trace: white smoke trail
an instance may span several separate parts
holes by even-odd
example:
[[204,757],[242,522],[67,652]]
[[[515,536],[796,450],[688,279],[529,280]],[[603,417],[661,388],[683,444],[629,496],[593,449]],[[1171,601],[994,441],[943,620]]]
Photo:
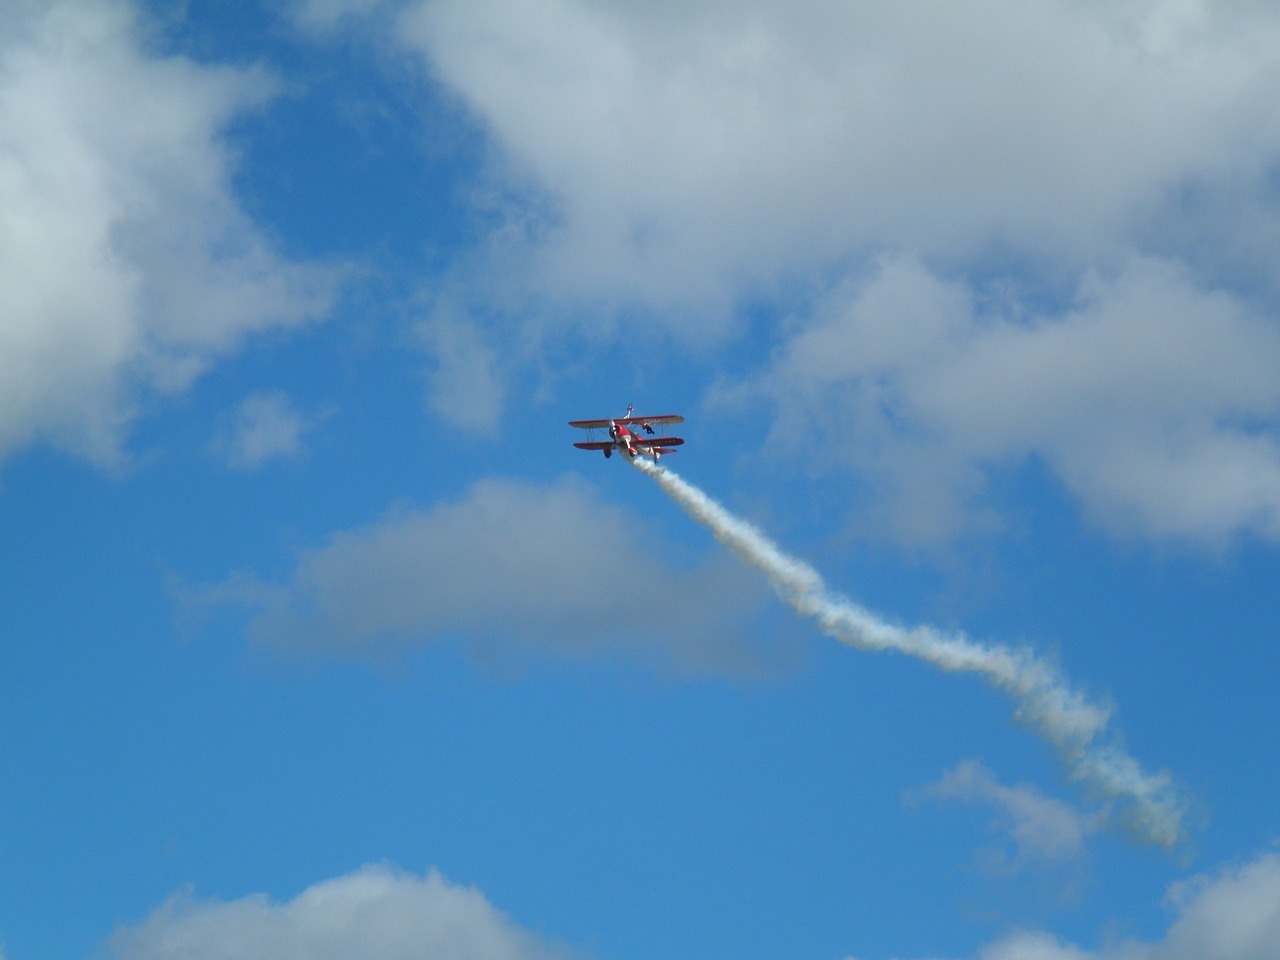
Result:
[[980,645],[959,633],[945,633],[928,626],[906,629],[881,619],[846,598],[830,593],[816,569],[784,553],[758,530],[667,469],[636,456],[631,463],[652,477],[681,507],[741,559],[765,573],[780,597],[799,614],[816,619],[822,631],[856,649],[874,651],[891,650],[919,658],[944,670],[975,672],[1010,695],[1018,705],[1014,717],[1034,728],[1057,749],[1071,776],[1104,798],[1119,803],[1125,823],[1143,839],[1170,849],[1181,840],[1184,809],[1166,773],[1148,774],[1116,744],[1099,742],[1111,712],[1072,689],[1054,666],[1036,657],[1032,650]]

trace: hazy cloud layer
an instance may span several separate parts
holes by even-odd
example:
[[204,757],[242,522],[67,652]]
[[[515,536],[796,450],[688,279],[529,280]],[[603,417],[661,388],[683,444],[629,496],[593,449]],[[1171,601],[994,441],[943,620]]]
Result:
[[637,651],[683,669],[744,671],[759,668],[760,660],[745,632],[750,619],[767,603],[767,592],[758,577],[719,557],[673,566],[638,515],[605,501],[596,488],[569,476],[550,486],[495,479],[478,482],[460,500],[426,509],[397,508],[376,523],[335,534],[325,546],[303,552],[288,584],[269,584],[242,574],[204,593],[204,603],[246,603],[254,611],[248,629],[257,642],[294,650],[369,655],[446,638],[465,638],[483,656],[505,656],[535,648],[579,657],[609,650],[634,656]]
[[175,960],[198,957],[204,960],[238,960],[249,956],[278,960],[484,960],[538,960],[566,955],[539,937],[522,929],[490,904],[479,890],[449,883],[434,869],[423,878],[376,865],[312,886],[287,903],[277,903],[262,894],[228,902],[200,900],[188,893],[174,896],[139,925],[119,931],[110,942],[110,954],[117,960]]
[[116,458],[125,428],[147,393],[180,390],[217,356],[231,350],[251,331],[300,322],[326,309],[330,284],[323,273],[283,261],[240,210],[229,186],[234,159],[222,136],[229,121],[271,95],[272,83],[258,71],[211,67],[151,53],[129,5],[111,0],[24,2],[6,5],[0,21],[0,298],[0,456],[38,438],[102,461]]

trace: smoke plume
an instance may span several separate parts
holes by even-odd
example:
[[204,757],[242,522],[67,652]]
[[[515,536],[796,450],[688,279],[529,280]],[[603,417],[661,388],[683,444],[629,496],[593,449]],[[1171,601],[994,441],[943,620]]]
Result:
[[631,463],[652,477],[671,498],[742,560],[765,573],[779,596],[800,615],[813,618],[825,633],[854,648],[867,651],[894,651],[916,657],[944,670],[974,672],[1015,699],[1015,719],[1031,727],[1055,747],[1072,778],[1115,806],[1122,822],[1141,839],[1170,849],[1182,839],[1184,808],[1167,773],[1147,773],[1113,739],[1102,740],[1111,712],[1072,688],[1056,668],[1027,649],[982,645],[959,633],[946,633],[925,625],[909,629],[885,621],[851,601],[829,591],[817,570],[783,552],[756,528],[731,514],[720,504],[666,468],[637,456]]

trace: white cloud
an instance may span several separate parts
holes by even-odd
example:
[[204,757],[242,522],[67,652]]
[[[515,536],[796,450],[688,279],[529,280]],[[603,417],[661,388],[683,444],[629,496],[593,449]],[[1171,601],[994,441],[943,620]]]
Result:
[[1280,855],[1271,853],[1227,870],[1216,876],[1200,876],[1179,884],[1170,892],[1169,901],[1181,915],[1168,934],[1163,952],[1155,955],[1160,960],[1266,960],[1275,957],[1280,940]]
[[603,0],[560,0],[539,4],[433,0],[411,4],[399,24],[401,40],[424,56],[434,74],[460,95],[490,132],[513,184],[538,183],[556,210],[506,268],[523,272],[530,289],[553,303],[589,306],[641,303],[685,337],[723,328],[725,307],[792,274],[828,270],[873,251],[896,249],[972,260],[992,244],[1077,265],[1130,246],[1136,222],[1178,200],[1178,187],[1230,177],[1263,188],[1280,146],[1280,79],[1269,66],[1280,37],[1280,17],[1262,5],[1182,3],[1178,0],[1104,2],[990,0],[918,10],[891,2],[853,4],[667,3],[640,6]]
[[[983,950],[980,955],[981,960],[1101,960],[1101,956],[1072,946],[1063,944],[1054,937],[1043,933],[1019,933],[1010,936]],[[1137,955],[1121,954],[1127,960],[1138,960]]]
[[229,186],[234,159],[221,134],[233,117],[264,102],[274,85],[260,72],[217,68],[151,53],[128,3],[107,1],[29,2],[6,5],[0,35],[0,300],[0,455],[39,439],[99,460],[112,461],[146,391],[180,390],[217,356],[233,350],[248,332],[301,322],[327,308],[329,281],[321,272],[281,260],[239,208]]
[[1001,785],[982,763],[970,760],[963,763],[920,792],[925,796],[994,806],[999,814],[994,826],[1002,832],[1007,832],[1016,846],[1016,857],[1004,866],[1016,868],[1031,860],[1070,861],[1083,856],[1085,838],[1099,829],[1105,821],[1102,816],[1085,814],[1068,804],[1045,795],[1033,786],[1023,784],[1012,786]]
[[1100,524],[1126,534],[1217,543],[1243,532],[1280,540],[1280,352],[1280,327],[1240,299],[1200,287],[1175,266],[1152,260],[1133,260],[1116,276],[1086,280],[1068,310],[1043,316],[981,306],[965,282],[941,280],[914,260],[885,260],[871,277],[830,297],[813,323],[793,336],[770,370],[748,390],[777,402],[776,443],[808,443],[825,454],[827,467],[850,470],[872,483],[899,535],[918,541],[946,537],[963,528],[983,495],[987,471],[1039,457]]
[[434,869],[421,878],[382,866],[367,866],[351,874],[314,885],[290,901],[278,904],[262,894],[228,902],[199,900],[187,893],[173,897],[139,925],[122,929],[110,941],[110,954],[118,960],[236,960],[246,957],[269,957],[273,960],[442,960],[533,960],[566,956],[564,951],[520,927],[492,906],[479,890],[449,883]]
[[[399,5],[397,35],[470,109],[490,135],[497,184],[527,201],[521,215],[507,211],[475,264],[456,265],[479,329],[517,315],[522,339],[490,330],[444,340],[497,405],[506,371],[486,362],[486,342],[538,343],[535,330],[616,335],[618,316],[639,308],[650,330],[696,345],[733,335],[735,304],[798,289],[803,328],[770,378],[787,425],[827,416],[839,425],[824,446],[880,494],[887,526],[903,539],[928,543],[999,520],[985,494],[990,473],[1039,457],[1099,525],[1126,534],[1217,545],[1243,532],[1280,539],[1280,410],[1273,376],[1280,337],[1271,315],[1279,304],[1280,200],[1272,173],[1280,159],[1280,12],[1266,4],[1206,4],[1167,0],[996,0],[930,6],[927,15],[899,3],[658,3],[425,0]],[[432,399],[443,412],[460,392],[444,380]]]
[[279,391],[255,393],[245,398],[238,408],[234,422],[227,431],[215,439],[214,448],[234,470],[252,470],[273,459],[298,457],[302,451],[302,435],[310,425],[295,407],[287,395]]
[[1275,960],[1280,942],[1280,856],[1270,852],[1248,863],[1177,885],[1169,898],[1180,913],[1162,942],[1149,944],[1123,940],[1094,951],[1080,949],[1041,932],[1022,932],[1008,936],[980,952],[980,960]]
[[335,534],[326,546],[303,553],[289,584],[268,584],[241,574],[203,593],[203,603],[246,602],[254,611],[248,630],[257,641],[279,648],[375,656],[405,645],[460,637],[485,656],[509,656],[537,648],[575,657],[611,650],[625,655],[646,654],[685,670],[758,670],[762,656],[741,631],[767,601],[767,589],[755,576],[717,554],[695,566],[668,562],[638,516],[606,502],[592,486],[571,477],[547,486],[500,480],[479,481],[461,500],[427,509],[398,508],[376,523]]
[[[201,901],[189,894],[177,894],[138,925],[120,929],[109,941],[110,954],[118,960],[227,960],[249,956],[288,960],[345,960],[351,956],[385,960],[497,960],[567,956],[569,952],[514,924],[475,889],[451,884],[433,870],[421,878],[382,866],[367,866],[351,874],[314,885],[284,904],[260,894],[229,902]],[[1175,885],[1167,899],[1178,914],[1161,941],[1114,940],[1095,950],[1073,945],[1043,931],[1014,931],[978,951],[977,960],[1276,960],[1275,944],[1280,943],[1280,855],[1266,852],[1256,859]]]

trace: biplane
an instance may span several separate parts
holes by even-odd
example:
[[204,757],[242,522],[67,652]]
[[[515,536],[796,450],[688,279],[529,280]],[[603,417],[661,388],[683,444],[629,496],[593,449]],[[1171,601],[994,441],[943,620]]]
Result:
[[[616,449],[633,458],[640,454],[650,457],[656,462],[662,455],[675,452],[675,448],[685,443],[682,438],[673,436],[657,436],[654,427],[682,423],[684,418],[678,415],[646,416],[632,416],[633,406],[628,406],[626,414],[622,417],[606,419],[569,421],[570,426],[588,431],[588,440],[573,443],[579,449],[603,452],[606,458],[611,457]],[[607,429],[608,440],[593,440],[593,431]]]

